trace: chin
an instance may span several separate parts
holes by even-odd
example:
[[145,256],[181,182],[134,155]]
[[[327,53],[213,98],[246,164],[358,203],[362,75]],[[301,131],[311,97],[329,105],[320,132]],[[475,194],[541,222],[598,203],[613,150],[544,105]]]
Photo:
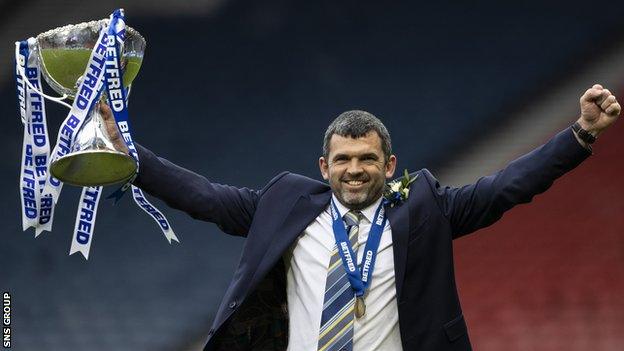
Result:
[[368,194],[351,196],[347,194],[347,195],[342,197],[343,204],[347,207],[352,210],[360,210],[368,206],[370,201],[366,195]]

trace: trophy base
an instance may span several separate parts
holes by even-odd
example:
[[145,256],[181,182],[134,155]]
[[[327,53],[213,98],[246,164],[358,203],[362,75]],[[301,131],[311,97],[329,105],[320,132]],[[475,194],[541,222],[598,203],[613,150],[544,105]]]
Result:
[[84,151],[74,152],[64,156],[53,162],[50,167],[51,175],[67,184],[78,186],[88,186],[109,185],[122,182],[127,180],[135,174],[137,170],[137,166],[135,160],[130,156],[122,152],[107,150],[86,150]]

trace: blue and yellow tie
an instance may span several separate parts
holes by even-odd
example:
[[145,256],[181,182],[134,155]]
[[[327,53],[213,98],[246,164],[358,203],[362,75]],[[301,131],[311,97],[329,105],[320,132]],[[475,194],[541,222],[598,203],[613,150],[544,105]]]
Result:
[[[349,281],[339,253],[336,246],[331,258],[328,269],[321,322],[318,346],[318,351],[351,351],[353,348],[353,329],[354,313],[355,295]],[[362,216],[361,212],[357,211],[351,211],[344,215],[344,220],[348,228],[350,242],[354,252],[357,253],[357,243],[359,223]]]

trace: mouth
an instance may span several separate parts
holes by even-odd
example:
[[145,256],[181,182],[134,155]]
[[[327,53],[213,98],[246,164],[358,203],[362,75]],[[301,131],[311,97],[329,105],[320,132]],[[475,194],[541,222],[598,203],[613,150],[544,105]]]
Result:
[[361,187],[369,181],[357,180],[345,180],[342,182],[348,185],[348,186],[353,188],[357,188]]

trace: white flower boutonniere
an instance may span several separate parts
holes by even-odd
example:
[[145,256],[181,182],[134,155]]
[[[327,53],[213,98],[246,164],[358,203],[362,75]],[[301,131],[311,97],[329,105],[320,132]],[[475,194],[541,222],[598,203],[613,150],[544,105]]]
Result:
[[408,199],[409,193],[409,185],[417,179],[418,175],[412,178],[411,179],[408,172],[405,168],[404,172],[404,176],[387,184],[384,193],[384,200],[387,206],[388,204],[392,207]]

